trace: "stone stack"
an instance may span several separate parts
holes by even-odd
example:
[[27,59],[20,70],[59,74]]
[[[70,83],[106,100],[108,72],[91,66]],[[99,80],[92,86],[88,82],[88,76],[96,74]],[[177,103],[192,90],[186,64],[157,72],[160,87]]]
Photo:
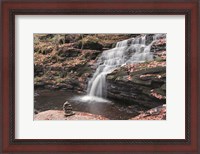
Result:
[[66,116],[70,116],[76,114],[72,111],[72,107],[71,104],[67,101],[63,104],[63,108],[65,115]]

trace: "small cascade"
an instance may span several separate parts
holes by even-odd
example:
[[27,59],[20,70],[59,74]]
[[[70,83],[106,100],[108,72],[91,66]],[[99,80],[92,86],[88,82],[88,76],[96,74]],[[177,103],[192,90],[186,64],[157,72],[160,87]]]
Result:
[[129,64],[133,64],[140,63],[153,60],[153,53],[150,52],[151,47],[156,40],[162,37],[164,37],[163,34],[155,34],[152,38],[152,39],[151,43],[147,44],[146,39],[147,35],[141,35],[137,37],[121,41],[117,43],[115,48],[109,50],[103,51],[102,55],[100,57],[97,62],[97,67],[96,71],[91,79],[88,84],[87,94],[89,94],[86,96],[106,98],[107,91],[105,90],[107,89],[106,82],[106,75],[112,72],[113,70],[122,65]]

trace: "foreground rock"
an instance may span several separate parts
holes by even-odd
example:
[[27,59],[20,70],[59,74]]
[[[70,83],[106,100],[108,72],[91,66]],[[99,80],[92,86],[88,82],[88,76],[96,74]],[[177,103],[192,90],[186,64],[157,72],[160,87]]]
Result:
[[48,111],[41,112],[36,115],[34,115],[34,120],[110,120],[102,116],[83,112],[75,112],[75,115],[70,116],[66,117],[64,111],[60,110],[46,110]]
[[166,120],[166,106],[162,105],[164,106],[160,106],[149,110],[145,112],[143,112],[139,115],[130,119],[131,120]]

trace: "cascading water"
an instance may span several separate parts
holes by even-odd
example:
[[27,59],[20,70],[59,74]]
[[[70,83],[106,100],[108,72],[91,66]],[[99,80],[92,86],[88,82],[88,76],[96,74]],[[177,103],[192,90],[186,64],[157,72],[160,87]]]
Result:
[[106,82],[106,75],[112,72],[113,70],[122,65],[129,64],[133,64],[140,63],[153,60],[153,55],[150,51],[152,45],[155,41],[161,37],[163,37],[163,34],[155,34],[153,37],[152,41],[148,44],[146,42],[146,36],[148,35],[142,35],[138,37],[133,38],[126,40],[121,41],[117,43],[115,48],[109,50],[103,51],[102,55],[100,57],[97,62],[97,67],[96,71],[91,79],[88,84],[87,94],[89,94],[84,98],[88,98],[85,100],[94,100],[94,98],[106,98],[107,89]]

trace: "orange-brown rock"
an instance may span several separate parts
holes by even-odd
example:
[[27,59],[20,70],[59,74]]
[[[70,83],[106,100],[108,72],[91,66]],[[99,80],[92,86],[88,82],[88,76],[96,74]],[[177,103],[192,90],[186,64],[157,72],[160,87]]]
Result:
[[75,112],[75,115],[70,116],[66,117],[64,111],[60,110],[46,110],[48,111],[41,112],[35,115],[34,116],[34,120],[110,120],[100,115],[96,115],[88,113],[82,112]]

